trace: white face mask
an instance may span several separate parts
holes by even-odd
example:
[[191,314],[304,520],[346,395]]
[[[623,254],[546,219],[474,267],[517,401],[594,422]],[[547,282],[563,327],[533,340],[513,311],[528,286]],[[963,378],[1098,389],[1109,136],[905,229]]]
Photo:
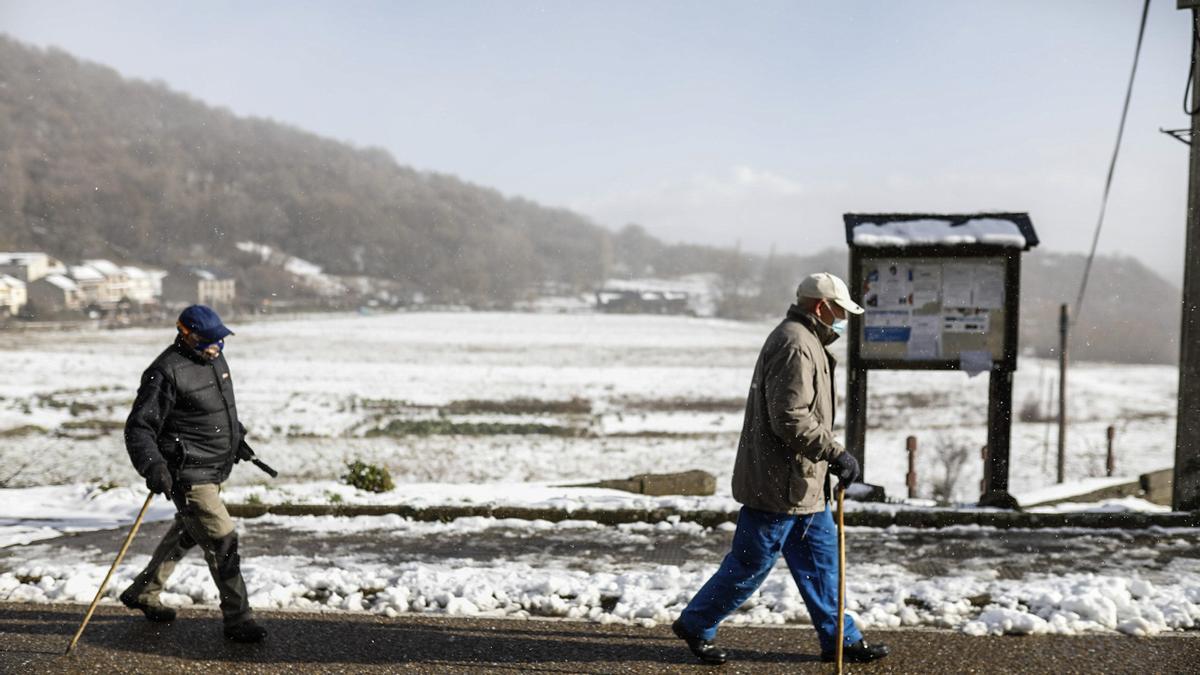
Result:
[[[826,302],[826,306],[833,317],[834,317],[832,323],[826,325],[839,337],[844,336],[848,328],[848,318],[838,319],[833,312],[832,306]],[[822,323],[824,323],[817,314],[816,319]]]

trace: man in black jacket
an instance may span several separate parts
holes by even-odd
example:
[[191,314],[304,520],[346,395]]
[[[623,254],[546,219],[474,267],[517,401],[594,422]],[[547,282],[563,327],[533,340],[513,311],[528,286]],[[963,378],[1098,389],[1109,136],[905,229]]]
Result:
[[195,304],[185,309],[178,318],[176,339],[144,372],[134,405],[125,425],[126,447],[136,471],[145,478],[148,489],[172,499],[178,510],[174,523],[158,545],[148,565],[119,597],[128,608],[141,610],[152,621],[172,621],[176,611],[161,604],[158,598],[177,561],[193,546],[200,545],[219,592],[225,638],[240,642],[260,642],[267,632],[253,621],[241,572],[236,529],[219,495],[219,485],[229,477],[234,462],[254,457],[244,438],[245,430],[238,419],[229,369],[223,354],[224,339],[233,334],[210,307]]

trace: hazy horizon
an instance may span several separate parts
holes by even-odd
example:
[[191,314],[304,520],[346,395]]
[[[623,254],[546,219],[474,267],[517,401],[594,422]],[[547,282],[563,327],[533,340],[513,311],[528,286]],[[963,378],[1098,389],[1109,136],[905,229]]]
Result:
[[[633,222],[665,240],[802,254],[845,245],[840,214],[849,211],[1029,211],[1047,250],[1086,252],[1091,240],[1134,48],[1141,3],[977,3],[915,2],[900,7],[849,3],[763,3],[749,7],[710,3],[437,4],[211,3],[202,7],[139,2],[51,4],[0,0],[0,33],[113,67],[125,76],[154,80],[236,114],[271,118],[320,135],[389,151],[399,164],[444,173],[545,204],[570,208],[614,230]],[[1188,126],[1181,105],[1188,63],[1189,17],[1169,3],[1153,4],[1100,252],[1132,254],[1177,286],[1181,285],[1188,149],[1157,130]]]

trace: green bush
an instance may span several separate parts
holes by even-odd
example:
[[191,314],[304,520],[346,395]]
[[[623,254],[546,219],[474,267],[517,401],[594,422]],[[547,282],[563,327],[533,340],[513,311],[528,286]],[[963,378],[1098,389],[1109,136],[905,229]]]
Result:
[[341,478],[344,482],[357,489],[377,493],[387,492],[395,487],[387,468],[371,465],[357,460],[347,465],[347,473]]

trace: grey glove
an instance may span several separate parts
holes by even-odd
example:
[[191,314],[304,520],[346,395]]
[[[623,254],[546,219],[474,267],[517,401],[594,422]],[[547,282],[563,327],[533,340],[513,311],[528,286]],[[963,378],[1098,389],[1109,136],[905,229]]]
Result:
[[844,451],[830,461],[830,466],[834,473],[840,479],[836,489],[842,489],[856,481],[861,477],[861,471],[857,461],[848,451]]
[[149,490],[157,494],[162,494],[171,499],[172,494],[173,481],[169,470],[165,462],[156,462],[150,466],[146,474],[146,484]]

